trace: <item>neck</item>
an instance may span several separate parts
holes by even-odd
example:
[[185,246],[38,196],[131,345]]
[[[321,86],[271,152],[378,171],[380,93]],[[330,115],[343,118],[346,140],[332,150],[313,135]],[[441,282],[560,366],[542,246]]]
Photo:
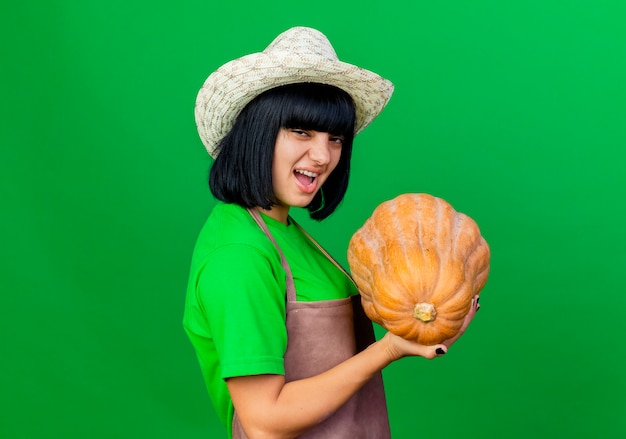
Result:
[[258,210],[268,216],[286,225],[290,224],[288,220],[289,211],[289,207],[285,206],[274,206],[270,209],[265,209],[259,208]]

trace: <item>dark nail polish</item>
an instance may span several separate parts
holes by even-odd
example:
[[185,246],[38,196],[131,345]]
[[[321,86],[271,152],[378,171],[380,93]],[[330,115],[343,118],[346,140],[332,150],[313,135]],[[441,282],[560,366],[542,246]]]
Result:
[[476,310],[477,313],[478,309],[479,311],[481,307],[479,305]]
[[436,354],[439,355],[443,355],[447,352],[445,351],[441,348],[437,348],[436,350]]
[[477,305],[478,304],[480,299],[480,298],[479,296],[476,300]]

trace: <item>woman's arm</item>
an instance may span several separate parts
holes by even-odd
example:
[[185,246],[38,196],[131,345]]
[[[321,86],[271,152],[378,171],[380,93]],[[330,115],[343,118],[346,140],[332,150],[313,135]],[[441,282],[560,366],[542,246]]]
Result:
[[[374,343],[367,349],[322,374],[309,378],[285,383],[283,375],[263,375],[229,378],[227,383],[236,411],[247,434],[251,439],[264,438],[291,438],[322,421],[341,406],[375,374],[400,356],[399,349],[393,346],[393,335],[388,333],[379,341]],[[437,348],[445,349],[445,345],[425,346],[412,344],[414,354],[430,358],[435,358]]]
[[[236,377],[227,380],[228,388],[239,418],[249,438],[253,439],[276,438],[292,438],[321,422],[340,407],[376,373],[394,361],[406,356],[420,356],[431,359],[446,352],[448,348],[456,339],[432,346],[425,346],[410,342],[387,332],[382,339],[374,343],[370,347],[322,374],[305,379],[285,383],[283,375],[263,375]],[[479,306],[473,299],[471,308],[460,332],[464,332]]]

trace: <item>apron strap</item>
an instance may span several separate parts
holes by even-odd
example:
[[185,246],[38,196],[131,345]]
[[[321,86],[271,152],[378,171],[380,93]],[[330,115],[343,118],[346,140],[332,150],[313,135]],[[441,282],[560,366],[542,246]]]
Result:
[[296,302],[296,295],[295,286],[291,270],[287,261],[279,246],[272,235],[264,221],[262,219],[257,209],[249,208],[247,210],[255,221],[275,246],[279,253],[282,266],[286,273],[286,293],[287,301],[292,302]]
[[311,235],[294,220],[291,217],[291,220],[306,237],[326,256],[336,267],[346,275],[358,290],[358,288],[351,275],[324,249]]
[[[295,286],[289,265],[280,248],[265,223],[262,219],[257,209],[251,208],[247,208],[248,211],[255,221],[273,243],[280,254],[282,266],[286,273],[286,280],[287,300],[295,302],[296,298]],[[323,254],[342,272],[347,276],[358,291],[358,288],[352,277],[322,246],[301,226],[296,222],[293,218],[289,217],[291,222],[317,247],[319,251]]]

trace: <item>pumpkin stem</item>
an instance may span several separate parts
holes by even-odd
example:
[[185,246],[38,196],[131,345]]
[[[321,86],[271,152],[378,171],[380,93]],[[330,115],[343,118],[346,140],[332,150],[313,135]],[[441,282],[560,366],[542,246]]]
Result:
[[413,314],[415,318],[420,320],[425,323],[431,322],[431,321],[435,320],[437,313],[435,307],[432,303],[417,303],[414,308],[414,312]]

